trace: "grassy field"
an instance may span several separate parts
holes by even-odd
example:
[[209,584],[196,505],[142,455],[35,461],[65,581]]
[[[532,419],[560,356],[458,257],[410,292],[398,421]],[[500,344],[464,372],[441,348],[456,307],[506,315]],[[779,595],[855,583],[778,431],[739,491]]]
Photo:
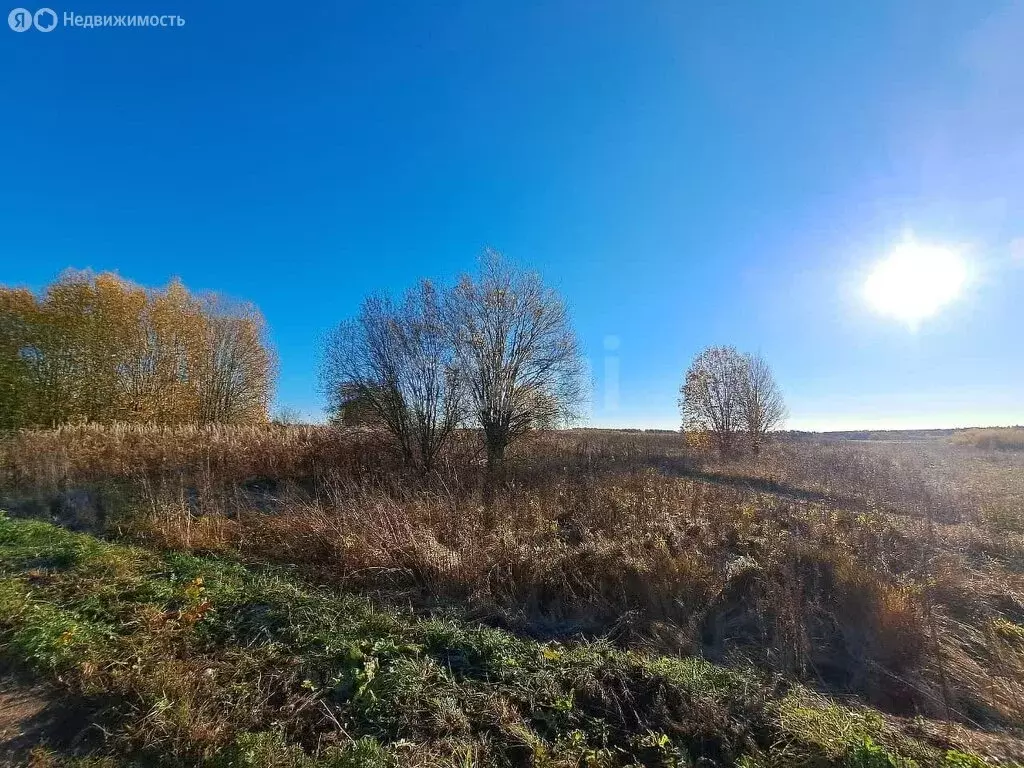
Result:
[[1024,427],[1015,427],[1013,428],[979,429],[965,430],[955,436],[954,441],[960,445],[968,445],[980,448],[1001,450],[1024,451]]
[[73,428],[9,435],[0,449],[0,654],[7,688],[37,696],[42,707],[73,713],[8,744],[7,758],[37,765],[87,764],[555,766],[700,765],[787,766],[973,766],[1024,758],[1024,453],[963,434],[854,440],[792,436],[771,445],[759,458],[725,462],[691,447],[677,434],[582,430],[539,435],[517,449],[500,476],[486,481],[472,435],[463,435],[431,477],[406,476],[375,432],[314,427],[161,430],[126,426]]

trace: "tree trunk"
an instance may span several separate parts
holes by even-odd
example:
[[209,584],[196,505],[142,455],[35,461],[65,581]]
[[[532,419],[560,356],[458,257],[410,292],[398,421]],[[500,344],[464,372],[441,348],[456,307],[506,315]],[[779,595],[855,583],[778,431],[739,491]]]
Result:
[[505,422],[499,418],[488,418],[483,421],[484,437],[487,455],[487,468],[489,475],[497,472],[503,464],[505,451],[509,441],[509,431]]
[[487,468],[490,473],[497,472],[503,464],[506,445],[502,440],[488,438],[487,443]]
[[485,511],[485,523],[492,526],[494,522],[494,505],[502,476],[501,470],[503,465],[506,443],[498,439],[493,439],[489,434],[486,440],[487,462],[487,470],[482,479],[482,498]]

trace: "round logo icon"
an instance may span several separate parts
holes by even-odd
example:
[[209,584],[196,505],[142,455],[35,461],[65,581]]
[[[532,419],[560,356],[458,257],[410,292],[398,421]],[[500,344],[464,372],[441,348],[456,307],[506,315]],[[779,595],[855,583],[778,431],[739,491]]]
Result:
[[10,28],[17,32],[25,32],[33,26],[33,16],[32,12],[24,8],[16,8],[11,10],[8,16],[8,23]]
[[42,32],[48,32],[53,30],[57,25],[57,19],[56,14],[51,8],[40,8],[34,15],[34,24],[37,29]]

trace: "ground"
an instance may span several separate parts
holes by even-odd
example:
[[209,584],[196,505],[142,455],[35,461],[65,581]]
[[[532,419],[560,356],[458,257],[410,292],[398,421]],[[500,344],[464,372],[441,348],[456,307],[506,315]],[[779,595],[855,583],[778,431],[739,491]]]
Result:
[[22,672],[8,670],[0,674],[0,765],[31,763],[34,754],[41,745],[68,754],[86,753],[95,747],[100,737],[96,727],[97,711],[56,686],[42,684],[29,678]]
[[454,447],[436,478],[404,474],[378,434],[305,428],[180,432],[88,428],[15,435],[4,444],[3,504],[10,514],[0,519],[0,654],[6,667],[0,692],[0,756],[12,764],[654,766],[713,765],[976,766],[1022,758],[1024,453],[972,445],[962,434],[861,440],[780,439],[760,456],[717,458],[674,434],[559,432],[520,447],[498,479],[485,482],[470,439]]

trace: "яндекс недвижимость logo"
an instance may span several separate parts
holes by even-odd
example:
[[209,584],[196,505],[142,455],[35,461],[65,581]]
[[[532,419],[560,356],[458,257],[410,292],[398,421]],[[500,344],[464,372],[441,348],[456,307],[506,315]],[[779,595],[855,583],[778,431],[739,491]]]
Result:
[[[78,14],[71,11],[63,11],[63,27],[87,29],[110,27],[150,27],[179,28],[185,25],[185,18],[176,14],[125,15],[103,14]],[[33,12],[25,8],[15,8],[8,13],[8,25],[14,32],[24,32],[34,28],[42,32],[49,32],[55,29],[61,20],[52,8],[41,8]]]
[[23,32],[34,27],[41,32],[49,32],[57,27],[57,16],[55,11],[49,8],[41,8],[34,13],[24,8],[15,8],[8,14],[8,23],[10,28],[17,32]]

